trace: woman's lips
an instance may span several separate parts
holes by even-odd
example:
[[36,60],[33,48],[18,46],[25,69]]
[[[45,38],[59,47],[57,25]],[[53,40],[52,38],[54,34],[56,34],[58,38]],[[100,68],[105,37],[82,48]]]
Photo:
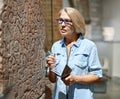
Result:
[[65,29],[61,29],[61,32],[64,33],[67,31]]

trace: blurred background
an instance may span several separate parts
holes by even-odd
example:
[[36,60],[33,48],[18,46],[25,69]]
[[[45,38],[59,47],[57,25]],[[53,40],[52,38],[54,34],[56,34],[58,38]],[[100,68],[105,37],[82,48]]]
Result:
[[[48,29],[47,36],[48,36],[46,42],[46,51],[50,49],[52,43],[57,40],[60,39],[60,35],[58,29],[57,31],[57,26],[55,20],[57,18],[57,14],[59,10],[63,7],[65,7],[69,6],[77,8],[82,14],[84,16],[86,24],[86,28],[87,32],[86,34],[86,38],[93,40],[96,44],[98,48],[98,52],[100,60],[103,70],[104,79],[98,84],[95,84],[95,99],[120,99],[120,93],[119,95],[120,89],[120,68],[119,64],[120,64],[119,58],[120,52],[120,22],[120,11],[119,13],[120,5],[120,0],[76,0],[52,0],[51,3],[51,23],[52,27],[51,28],[51,33]],[[50,28],[49,26],[47,29]]]

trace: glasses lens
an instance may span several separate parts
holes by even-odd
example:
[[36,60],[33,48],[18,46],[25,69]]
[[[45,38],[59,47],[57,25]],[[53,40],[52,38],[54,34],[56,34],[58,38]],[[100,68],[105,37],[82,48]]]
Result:
[[66,24],[71,25],[72,25],[72,20],[68,19],[65,20]]
[[72,20],[68,19],[64,19],[60,18],[58,19],[57,20],[58,24],[62,24],[64,21],[64,24],[71,25],[72,25]]

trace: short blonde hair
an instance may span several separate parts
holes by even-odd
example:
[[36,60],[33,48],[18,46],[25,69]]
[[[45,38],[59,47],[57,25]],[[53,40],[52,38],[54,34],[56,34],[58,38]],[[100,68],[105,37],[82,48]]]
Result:
[[62,11],[65,11],[71,19],[73,23],[73,25],[75,29],[77,34],[80,34],[81,32],[82,36],[84,36],[86,31],[85,28],[85,22],[83,17],[80,12],[76,9],[71,7],[66,7],[62,9],[61,9],[59,13],[59,17]]

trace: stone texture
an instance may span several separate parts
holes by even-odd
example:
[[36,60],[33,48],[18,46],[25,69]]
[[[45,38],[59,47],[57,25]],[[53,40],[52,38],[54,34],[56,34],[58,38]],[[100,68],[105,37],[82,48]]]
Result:
[[38,98],[42,99],[46,96],[44,95],[45,89],[45,75],[44,71],[45,65],[44,43],[45,35],[45,21],[43,15],[43,9],[41,5],[42,5],[40,0],[4,0],[4,4],[1,16],[2,24],[1,29],[2,27],[1,39],[0,44],[1,42],[0,52],[1,58],[2,56],[2,61],[0,64],[2,64],[0,67],[0,80],[1,78],[0,84],[2,80],[4,84],[3,86],[3,90],[4,98],[7,99],[38,99]]
[[[60,35],[58,30],[57,27],[56,20],[58,12],[61,9],[62,5],[62,1],[60,0],[52,0],[54,1],[48,0],[1,0],[0,3],[0,14],[1,12],[0,19],[0,98],[2,98],[4,94],[4,99],[51,99],[52,91],[52,85],[46,76],[46,79],[45,76],[45,55],[44,48],[46,52],[47,51],[50,50],[52,43],[57,40],[60,39]],[[46,35],[46,40],[45,38]]]
[[61,37],[60,32],[59,34],[58,26],[56,20],[57,17],[58,19],[58,13],[59,11],[62,7],[62,0],[53,0],[53,4],[51,5],[53,5],[52,10],[53,8],[53,20],[52,18],[53,26],[53,42],[54,42],[60,39]]
[[52,38],[53,33],[52,35],[53,31],[53,27],[52,24],[53,26],[52,19],[52,13],[53,15],[52,8],[52,0],[41,0],[42,2],[41,1],[43,8],[43,12],[45,13],[43,13],[45,20],[45,28],[46,26],[45,30],[46,34],[45,45],[45,51],[48,52],[46,51],[50,50],[51,46],[53,42],[53,36]]
[[[0,99],[2,97],[3,87],[3,66],[2,61],[3,59],[0,53]],[[2,36],[2,32],[1,23],[2,25],[1,14],[3,5],[3,1],[1,0],[0,0],[0,52],[1,54],[1,49],[2,41],[1,34]]]

